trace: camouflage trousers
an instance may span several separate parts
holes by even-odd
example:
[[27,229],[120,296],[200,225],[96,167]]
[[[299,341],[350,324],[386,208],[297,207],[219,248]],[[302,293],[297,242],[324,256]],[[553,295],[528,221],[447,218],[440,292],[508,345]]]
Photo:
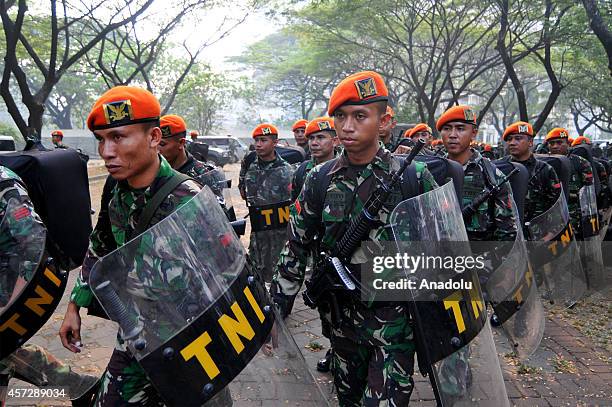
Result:
[[[71,399],[78,397],[87,391],[97,382],[98,378],[90,375],[75,373],[71,368],[45,349],[37,345],[31,344],[26,344],[1,361],[0,362],[0,377],[2,377],[0,387],[7,385],[11,377],[16,377],[38,387],[45,386],[59,387],[66,388],[67,394]],[[0,393],[0,401],[4,398]]]
[[[357,307],[347,313],[344,319],[351,321],[350,326],[332,327],[330,340],[333,353],[331,368],[340,406],[344,407],[363,406],[407,406],[414,386],[412,377],[414,370],[414,346],[411,327],[406,317],[396,313],[392,308],[368,309]],[[322,317],[329,317],[324,312]]]
[[273,273],[274,268],[278,260],[281,251],[287,241],[287,237],[285,229],[278,229],[256,232],[252,232],[250,236],[249,254],[254,268],[264,281],[268,283],[272,281]]
[[[97,395],[95,399],[95,406],[111,407],[134,406],[165,406],[164,402],[148,378],[143,368],[125,347],[119,338],[118,342],[112,354],[105,372]],[[211,407],[232,406],[230,391],[226,388],[213,397],[210,401],[205,403],[203,407]]]

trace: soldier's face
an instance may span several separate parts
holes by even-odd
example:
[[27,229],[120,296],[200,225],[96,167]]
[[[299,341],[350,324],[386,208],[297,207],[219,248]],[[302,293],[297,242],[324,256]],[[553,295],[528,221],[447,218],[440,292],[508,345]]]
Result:
[[59,136],[52,136],[52,143],[55,145],[61,144],[62,140],[63,139]]
[[338,108],[334,113],[334,117],[336,133],[345,150],[350,154],[361,153],[378,145],[380,128],[387,125],[391,117],[385,113],[381,113],[378,106],[374,103],[365,105],[345,105]]
[[186,141],[184,137],[170,137],[168,138],[162,138],[158,146],[158,151],[171,163],[175,162],[180,156],[184,154],[184,146]]
[[470,144],[475,138],[477,134],[477,128],[470,124],[459,122],[452,122],[444,124],[440,132],[444,146],[450,155],[460,154],[470,148]]
[[523,157],[529,154],[533,145],[533,140],[530,136],[523,134],[511,134],[506,137],[505,141],[506,141],[509,154],[515,157]]
[[566,155],[568,151],[569,147],[567,140],[568,139],[554,139],[547,142],[551,154],[555,154]]
[[416,133],[412,136],[412,140],[416,142],[416,141],[420,140],[426,143],[427,146],[430,146],[433,138],[432,137],[431,133],[427,131],[420,131]]
[[379,134],[380,139],[383,140],[390,136],[392,130],[396,127],[397,121],[393,118],[391,118],[385,125],[381,126]]
[[270,136],[257,136],[254,142],[256,154],[261,158],[267,160],[274,156],[274,149],[277,144],[278,140]]
[[94,135],[98,142],[98,151],[110,175],[117,180],[127,180],[131,186],[137,187],[144,174],[145,178],[152,166],[158,165],[157,149],[161,138],[161,131],[159,127],[151,127],[141,124],[134,124],[108,129],[95,131]]
[[299,128],[293,131],[293,132],[295,140],[298,145],[303,145],[307,143],[307,140],[305,136],[305,128]]
[[335,143],[334,139],[337,138],[332,136],[332,133],[325,131],[319,131],[311,134],[307,137],[310,151],[313,158],[318,159],[325,158],[332,154],[334,149]]

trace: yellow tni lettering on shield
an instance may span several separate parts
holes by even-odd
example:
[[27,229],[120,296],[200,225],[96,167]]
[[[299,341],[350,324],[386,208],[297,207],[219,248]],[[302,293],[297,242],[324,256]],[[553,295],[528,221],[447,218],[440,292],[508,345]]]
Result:
[[267,209],[265,210],[261,210],[261,214],[265,217],[265,222],[268,226],[272,224],[271,217],[271,216],[273,213],[273,209]]
[[458,301],[462,299],[460,291],[456,291],[447,297],[443,302],[446,310],[452,309],[456,325],[459,333],[466,331],[464,319],[462,315],[459,303]]
[[185,361],[188,361],[195,356],[207,375],[211,380],[221,373],[206,349],[206,346],[212,342],[211,338],[207,331],[205,332],[180,351],[181,354]]
[[236,318],[235,320],[227,315],[222,315],[218,320],[221,327],[237,353],[239,354],[243,351],[245,347],[240,337],[241,336],[249,340],[250,340],[255,336],[255,332],[238,304],[234,302],[231,308]]

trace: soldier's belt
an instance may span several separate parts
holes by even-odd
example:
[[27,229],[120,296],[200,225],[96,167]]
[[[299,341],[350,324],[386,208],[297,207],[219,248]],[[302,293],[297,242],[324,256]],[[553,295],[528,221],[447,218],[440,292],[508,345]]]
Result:
[[287,201],[268,205],[258,206],[249,206],[249,216],[251,223],[251,230],[254,232],[286,228],[289,221],[289,209],[292,201]]

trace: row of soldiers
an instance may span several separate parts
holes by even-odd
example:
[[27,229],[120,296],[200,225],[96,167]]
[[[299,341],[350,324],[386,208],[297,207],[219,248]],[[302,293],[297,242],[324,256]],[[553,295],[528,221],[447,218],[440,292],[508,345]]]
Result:
[[[249,252],[257,276],[269,283],[269,294],[281,315],[286,318],[304,281],[307,268],[310,264],[316,274],[321,253],[331,252],[349,231],[348,224],[363,216],[364,205],[385,186],[392,185],[362,239],[377,242],[393,241],[390,225],[391,214],[400,202],[437,190],[440,186],[424,162],[416,160],[398,179],[395,175],[406,165],[401,153],[411,152],[410,146],[391,152],[384,146],[391,128],[393,113],[388,106],[389,92],[381,75],[370,70],[346,77],[333,89],[328,106],[328,115],[293,127],[308,140],[300,139],[310,157],[296,169],[277,153],[278,128],[265,122],[253,130],[255,153],[242,161],[239,189],[248,206],[253,230]],[[104,93],[92,107],[86,123],[98,142],[98,151],[109,173],[98,219],[60,330],[61,343],[72,352],[80,352],[81,340],[80,308],[95,309],[96,301],[90,283],[90,274],[96,263],[146,230],[162,221],[200,192],[207,179],[201,175],[211,172],[207,165],[193,160],[186,149],[186,123],[177,115],[160,116],[160,103],[148,90],[120,85]],[[329,304],[318,304],[324,333],[331,341],[330,365],[341,406],[380,405],[408,405],[412,389],[417,335],[409,304],[404,301],[364,302],[351,295],[339,295],[337,305],[341,318],[334,319]],[[476,115],[469,106],[455,106],[442,114],[436,124],[449,160],[460,164],[464,171],[463,206],[469,205],[482,191],[497,185],[503,174],[470,145],[478,133]],[[96,406],[164,405],[164,401],[145,370],[127,345],[128,338],[118,333],[116,345],[95,397]],[[522,226],[512,205],[512,190],[506,186],[484,201],[464,222],[469,239],[480,241],[514,241]],[[542,165],[530,152],[534,134],[529,124],[520,122],[509,126],[503,136],[512,146],[508,160],[523,162],[533,174],[534,191],[545,191],[530,197],[532,209],[529,216],[536,216],[555,200],[561,189],[552,169]],[[343,259],[351,271],[360,265],[368,255],[360,247]],[[134,276],[157,264],[138,261],[120,272]],[[414,128],[414,134],[431,142],[431,132],[425,124]],[[214,401],[221,405],[231,405],[228,392],[218,392]],[[567,132],[560,130],[546,138],[550,144],[567,138]],[[174,281],[155,281],[150,288],[156,292]],[[585,183],[590,177],[578,173],[576,180]],[[218,183],[207,183],[214,193]]]
[[[397,171],[401,157],[410,152],[417,140],[424,142],[423,155],[442,156],[461,165],[464,173],[463,207],[468,207],[483,190],[491,189],[504,175],[491,161],[494,157],[492,149],[477,145],[478,124],[473,108],[464,105],[454,106],[443,113],[435,124],[441,138],[435,139],[429,125],[420,122],[403,135],[408,142],[392,143],[392,132],[395,122],[393,109],[387,105],[388,94],[383,80],[377,73],[368,71],[349,76],[334,89],[329,101],[328,116],[295,122],[292,129],[297,143],[310,155],[295,171],[290,186],[291,198],[285,192],[283,205],[291,200],[289,226],[285,229],[252,233],[249,252],[264,279],[272,282],[270,292],[284,316],[288,315],[304,280],[307,267],[318,253],[330,250],[347,229],[348,223],[359,215],[364,205],[380,180],[388,180],[393,171]],[[340,303],[344,324],[333,323],[328,309],[319,308],[324,333],[330,340],[332,350],[316,367],[322,371],[332,370],[341,406],[376,405],[384,400],[391,405],[407,405],[411,394],[414,359],[413,334],[405,306],[371,306],[346,298]],[[519,121],[506,127],[501,137],[509,153],[501,161],[523,164],[529,174],[523,219],[519,220],[513,201],[511,188],[506,186],[479,205],[468,218],[464,218],[469,241],[515,241],[519,229],[528,233],[526,226],[556,204],[563,187],[553,167],[533,154],[535,131],[530,123]],[[261,207],[263,203],[278,204],[282,198],[259,202],[246,192],[250,186],[265,185],[266,190],[277,188],[281,196],[288,179],[278,185],[266,185],[264,179],[273,171],[287,171],[291,166],[274,150],[279,132],[273,124],[258,125],[252,133],[257,158],[242,161],[239,188],[249,207]],[[572,227],[578,240],[582,238],[582,229],[579,190],[593,184],[593,170],[588,160],[570,151],[569,132],[562,128],[555,128],[547,134],[545,141],[551,153],[568,157],[572,163],[568,204]],[[387,225],[390,213],[399,202],[386,202],[378,216],[379,224],[368,233],[368,240],[389,240]],[[416,178],[419,194],[439,187],[425,164],[416,162]],[[608,173],[605,165],[598,165],[599,178],[603,180],[600,199],[609,202]],[[581,136],[572,143],[576,146],[589,142]],[[358,265],[360,253],[355,252],[351,262]]]

